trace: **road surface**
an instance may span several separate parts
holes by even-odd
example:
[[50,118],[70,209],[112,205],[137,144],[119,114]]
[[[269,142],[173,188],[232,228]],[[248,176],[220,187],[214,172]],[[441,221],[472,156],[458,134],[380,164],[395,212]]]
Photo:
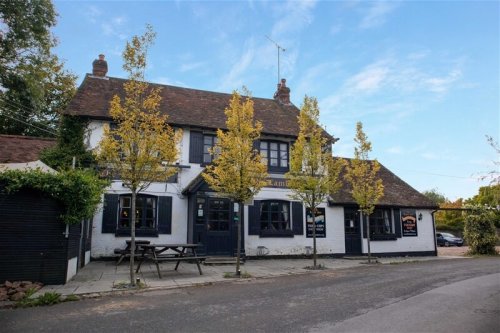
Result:
[[114,296],[60,304],[55,306],[12,310],[0,310],[1,332],[237,332],[459,332],[492,332],[500,326],[500,258],[479,258],[474,259],[456,259],[406,263],[394,265],[367,265],[359,268],[325,271],[320,273],[219,284],[208,286],[151,292],[125,296]]

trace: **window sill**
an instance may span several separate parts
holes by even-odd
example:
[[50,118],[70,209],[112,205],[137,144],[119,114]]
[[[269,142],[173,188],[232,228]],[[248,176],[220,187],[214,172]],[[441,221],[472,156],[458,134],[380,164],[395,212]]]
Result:
[[288,172],[289,170],[289,168],[276,167],[272,167],[268,166],[268,172],[271,173],[280,174],[284,174]]
[[397,240],[398,236],[397,238],[396,234],[387,234],[383,235],[373,235],[371,236],[371,240],[376,241],[388,241]]
[[291,230],[262,230],[260,233],[260,237],[263,238],[272,238],[270,237],[279,238],[293,238],[294,236],[293,231]]
[[[138,237],[158,237],[159,235],[158,230],[154,229],[136,229],[135,236]],[[117,237],[130,237],[131,235],[130,229],[117,229],[115,233],[116,238]]]

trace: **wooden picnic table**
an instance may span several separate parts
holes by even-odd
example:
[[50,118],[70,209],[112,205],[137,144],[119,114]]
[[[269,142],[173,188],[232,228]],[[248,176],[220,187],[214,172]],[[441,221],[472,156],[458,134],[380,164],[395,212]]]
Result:
[[199,244],[141,244],[139,247],[139,251],[143,253],[138,257],[138,265],[136,270],[136,274],[140,270],[142,263],[146,260],[150,260],[154,262],[156,266],[159,278],[162,278],[159,266],[159,262],[167,262],[169,261],[176,262],[175,270],[177,270],[181,261],[191,261],[196,263],[201,276],[203,274],[201,268],[200,263],[207,258],[205,257],[201,257],[197,255],[196,250]]
[[[126,257],[131,255],[131,240],[126,240],[126,246],[124,249],[118,248],[114,248],[114,253],[119,255],[119,257],[116,265],[118,266]],[[139,249],[140,245],[143,245],[150,244],[150,240],[135,240],[135,257],[138,257],[140,248]]]

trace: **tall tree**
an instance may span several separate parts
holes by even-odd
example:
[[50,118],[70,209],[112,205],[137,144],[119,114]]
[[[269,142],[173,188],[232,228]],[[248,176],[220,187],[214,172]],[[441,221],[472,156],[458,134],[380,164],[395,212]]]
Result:
[[260,154],[253,148],[253,144],[260,136],[262,124],[254,119],[254,111],[253,102],[250,97],[248,91],[245,91],[247,98],[243,101],[239,93],[235,91],[232,96],[229,107],[225,108],[227,132],[218,128],[217,134],[218,142],[210,152],[216,156],[213,163],[206,168],[203,177],[210,187],[223,196],[231,199],[238,204],[237,237],[237,255],[236,276],[240,276],[241,234],[241,223],[242,211],[244,202],[251,200],[267,182],[267,167],[261,160]]
[[319,124],[319,118],[320,112],[316,98],[305,96],[298,118],[299,126],[299,132],[298,137],[291,150],[290,171],[285,175],[288,182],[288,187],[292,190],[291,198],[302,202],[311,212],[313,219],[312,224],[313,246],[313,268],[317,269],[316,222],[317,209],[319,205],[325,202],[329,195],[333,194],[338,191],[341,185],[339,175],[344,165],[344,160],[340,159],[334,159],[331,150],[331,142],[324,136],[323,131]]
[[[175,173],[176,169],[172,166],[178,158],[177,146],[182,135],[181,131],[174,131],[167,123],[167,115],[161,114],[159,108],[161,100],[160,88],[150,88],[148,83],[144,81],[144,75],[147,63],[146,59],[147,51],[154,40],[155,33],[150,25],[143,36],[134,36],[131,41],[127,43],[123,55],[124,62],[123,69],[129,73],[129,80],[124,84],[125,96],[124,101],[116,94],[110,104],[110,114],[117,125],[115,129],[105,128],[104,135],[97,149],[97,160],[113,172],[118,174],[123,183],[131,192],[131,212],[136,212],[136,202],[137,194],[146,189],[154,181],[164,181]],[[131,236],[130,281],[131,285],[135,285],[135,273],[134,266],[136,213],[131,213]]]
[[366,217],[367,230],[368,262],[371,263],[370,234],[370,223],[369,219],[374,210],[375,206],[383,195],[384,189],[383,183],[381,179],[376,176],[381,166],[377,160],[369,160],[369,154],[372,149],[371,143],[366,135],[363,131],[362,123],[358,122],[356,126],[356,135],[354,140],[357,145],[354,150],[354,157],[347,166],[346,178],[351,185],[351,194],[358,205],[361,213],[361,218],[364,223]]
[[56,24],[56,14],[50,0],[17,0],[15,1],[0,1],[0,132],[7,134],[16,134],[40,136],[54,136],[58,125],[59,114],[67,105],[76,91],[75,82],[77,77],[63,68],[64,64],[59,58],[51,53],[51,48],[56,45],[56,40],[49,30]]
[[433,189],[424,191],[422,194],[432,201],[434,204],[439,205],[447,201],[446,197],[443,194],[439,193],[437,189],[435,188]]
[[500,146],[498,142],[491,136],[486,135],[486,138],[489,145],[495,150],[497,157],[497,159],[493,161],[494,169],[491,171],[484,174],[479,178],[482,180],[490,179],[490,185],[500,185]]

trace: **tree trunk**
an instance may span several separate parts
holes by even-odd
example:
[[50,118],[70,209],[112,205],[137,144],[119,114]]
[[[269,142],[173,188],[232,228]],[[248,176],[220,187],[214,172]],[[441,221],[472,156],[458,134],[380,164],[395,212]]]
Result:
[[236,204],[238,205],[238,209],[237,218],[238,218],[237,223],[237,253],[236,272],[236,276],[241,276],[240,262],[241,250],[241,221],[243,205],[240,201]]
[[[371,256],[370,239],[371,241],[370,234],[370,224],[369,215],[367,215],[367,222],[366,220],[367,226],[367,240],[368,258],[368,262],[370,265],[371,261]],[[362,216],[363,218],[363,213]]]
[[134,266],[135,252],[136,247],[135,242],[135,237],[136,215],[136,197],[137,195],[136,190],[132,190],[131,203],[131,216],[130,229],[131,233],[130,254],[130,285],[135,287],[136,283],[136,278]]
[[313,268],[316,269],[317,267],[317,257],[316,238],[316,209],[312,209],[314,210],[311,210],[312,214],[312,222],[313,240]]

